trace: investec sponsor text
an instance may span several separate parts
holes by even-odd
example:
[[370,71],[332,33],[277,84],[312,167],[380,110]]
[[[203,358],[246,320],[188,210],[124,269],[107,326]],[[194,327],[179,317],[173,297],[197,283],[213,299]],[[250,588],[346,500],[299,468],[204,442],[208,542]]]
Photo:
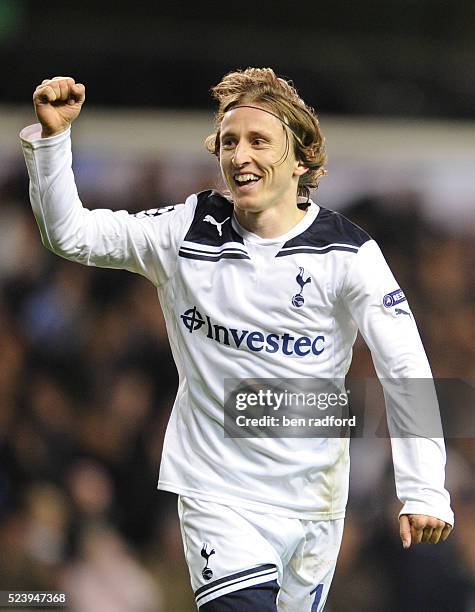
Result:
[[205,334],[206,338],[227,346],[232,346],[238,348],[245,348],[253,352],[279,353],[288,356],[304,357],[308,355],[320,356],[325,349],[325,337],[319,334],[314,337],[304,336],[293,336],[288,333],[279,334],[275,333],[265,334],[258,330],[250,330],[227,327],[213,322],[208,315],[202,315],[195,306],[180,315],[183,324],[190,333],[199,332]]

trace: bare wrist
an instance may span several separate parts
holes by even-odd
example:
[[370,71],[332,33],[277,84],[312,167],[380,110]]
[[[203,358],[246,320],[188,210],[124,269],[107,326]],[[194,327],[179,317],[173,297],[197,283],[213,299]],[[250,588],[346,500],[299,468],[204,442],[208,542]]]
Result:
[[62,133],[68,129],[68,127],[58,130],[50,130],[46,128],[42,127],[41,136],[41,138],[49,138],[58,135]]

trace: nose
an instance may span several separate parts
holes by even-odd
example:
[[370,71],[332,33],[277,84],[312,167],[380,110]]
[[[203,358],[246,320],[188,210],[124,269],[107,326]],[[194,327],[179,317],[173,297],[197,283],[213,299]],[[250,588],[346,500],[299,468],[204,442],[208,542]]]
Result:
[[232,163],[235,167],[242,167],[246,163],[250,161],[249,150],[248,146],[244,142],[240,141],[242,142],[237,143],[233,154],[231,159]]

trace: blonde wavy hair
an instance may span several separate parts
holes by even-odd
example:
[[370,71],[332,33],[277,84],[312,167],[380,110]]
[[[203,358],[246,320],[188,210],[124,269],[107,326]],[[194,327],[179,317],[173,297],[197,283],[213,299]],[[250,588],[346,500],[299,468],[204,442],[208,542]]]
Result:
[[[205,139],[206,149],[220,159],[220,127],[225,113],[235,107],[241,105],[263,104],[291,130],[295,157],[309,170],[299,178],[297,195],[309,199],[310,189],[316,188],[321,177],[327,173],[325,167],[326,160],[325,143],[315,111],[302,100],[292,82],[278,77],[271,68],[249,68],[242,70],[237,70],[226,74],[220,82],[211,89],[213,97],[218,103],[218,109],[215,115],[215,131]],[[283,158],[288,154],[288,131],[284,130],[287,136],[287,148]]]

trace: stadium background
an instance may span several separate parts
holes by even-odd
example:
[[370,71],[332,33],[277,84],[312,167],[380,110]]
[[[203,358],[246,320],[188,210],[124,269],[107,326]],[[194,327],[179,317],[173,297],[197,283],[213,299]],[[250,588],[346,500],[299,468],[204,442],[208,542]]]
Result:
[[[28,204],[27,179],[18,143],[18,130],[35,120],[30,103],[33,88],[44,78],[67,73],[86,84],[88,101],[74,129],[75,169],[82,199],[90,207],[126,208],[131,212],[177,202],[190,193],[219,183],[215,162],[201,146],[213,123],[209,87],[231,68],[266,65],[293,79],[306,101],[317,108],[329,149],[329,175],[322,181],[317,200],[324,205],[339,209],[378,239],[394,271],[409,296],[436,376],[475,379],[474,205],[475,129],[475,5],[469,1],[409,0],[352,3],[261,2],[252,6],[179,2],[137,3],[119,8],[109,3],[40,3],[0,0],[0,56],[3,68],[0,84],[0,579],[0,589],[65,589],[72,595],[77,612],[190,612],[194,609],[176,518],[176,497],[155,491],[163,435],[175,391],[176,377],[154,288],[144,280],[126,273],[84,268],[57,258],[43,248]],[[448,543],[402,551],[397,534],[397,512],[388,440],[354,440],[350,501],[344,541],[328,606],[328,612],[475,611],[475,518],[473,429],[466,436],[448,440],[448,481],[458,526]],[[352,372],[357,376],[374,375],[367,348],[357,341]]]

